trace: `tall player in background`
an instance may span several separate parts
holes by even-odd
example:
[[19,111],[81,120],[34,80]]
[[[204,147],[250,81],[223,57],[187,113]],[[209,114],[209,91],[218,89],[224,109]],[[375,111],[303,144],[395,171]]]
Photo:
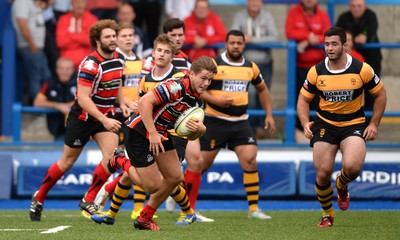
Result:
[[270,95],[267,85],[265,83],[258,67],[255,63],[244,58],[243,54],[245,47],[245,36],[240,30],[230,30],[226,37],[226,51],[215,58],[218,71],[207,91],[203,94],[203,98],[206,103],[206,115],[204,123],[207,127],[207,131],[201,139],[201,149],[204,160],[203,172],[210,168],[221,148],[227,148],[235,152],[239,160],[240,165],[243,170],[243,183],[246,193],[249,207],[248,218],[264,220],[271,219],[271,217],[265,214],[258,208],[259,192],[259,176],[257,166],[257,142],[248,120],[248,115],[246,112],[248,104],[248,94],[249,84],[253,84],[257,91],[262,105],[266,113],[265,124],[264,128],[268,130],[270,134],[274,133],[276,127],[272,114],[272,107]]
[[[142,76],[141,71],[143,62],[133,52],[135,42],[134,35],[134,30],[129,23],[121,22],[119,24],[119,31],[117,37],[117,51],[123,55],[126,59],[122,79],[122,93],[125,99],[126,104],[127,104],[132,112],[137,110],[137,101],[139,97],[139,83]],[[115,187],[122,175],[122,173],[112,181],[103,185],[96,198],[95,202],[99,207],[100,212],[103,210],[104,206],[114,191]],[[123,124],[121,128],[119,139],[119,146],[123,148],[124,133],[127,125]],[[127,118],[122,115],[117,107],[117,117],[121,122],[125,122]]]
[[98,145],[102,154],[102,160],[93,173],[93,181],[86,196],[82,200],[79,205],[81,209],[85,211],[89,214],[93,214],[97,211],[97,207],[93,202],[97,193],[110,175],[107,166],[108,160],[113,154],[114,149],[118,146],[118,138],[117,133],[121,127],[121,122],[113,118],[115,111],[114,103],[118,102],[124,115],[129,116],[129,110],[125,103],[120,90],[122,85],[121,81],[123,66],[123,61],[120,55],[115,51],[116,47],[116,33],[118,26],[113,20],[103,20],[97,22],[91,27],[90,34],[90,44],[97,49],[83,60],[79,68],[76,101],[72,107],[66,125],[66,131],[64,143],[64,150],[61,159],[49,167],[48,171],[39,190],[33,194],[30,209],[30,217],[32,221],[40,221],[43,204],[47,194],[60,178],[71,168],[78,158],[84,147],[91,137]]

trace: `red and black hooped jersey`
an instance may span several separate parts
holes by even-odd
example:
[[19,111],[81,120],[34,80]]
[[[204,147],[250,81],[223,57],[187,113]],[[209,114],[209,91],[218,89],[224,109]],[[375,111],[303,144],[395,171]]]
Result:
[[317,111],[317,116],[326,122],[335,126],[343,127],[366,122],[362,104],[363,100],[362,96],[363,90],[369,91],[370,93],[374,93],[381,89],[383,85],[379,78],[374,72],[369,64],[361,62],[347,54],[347,63],[345,69],[341,70],[329,70],[327,66],[328,59],[327,58],[311,68],[300,92],[308,98],[314,98],[315,94],[319,96],[319,108]]
[[[103,58],[97,51],[94,51],[84,59],[79,66],[78,77],[78,84],[91,87],[92,88],[91,99],[101,113],[106,114],[111,111],[115,111],[115,102],[117,98],[125,60],[123,56],[115,50],[113,57],[114,58],[108,59]],[[80,107],[78,100],[76,102],[72,108],[73,111],[79,111],[79,119],[84,120],[91,118],[85,110]]]
[[[191,65],[191,63],[187,54],[180,50],[174,57],[171,64],[186,75],[188,75],[190,71]],[[142,72],[143,75],[146,75],[151,72],[155,65],[154,63],[154,59],[151,55],[148,57],[143,61]]]
[[[186,109],[197,106],[201,106],[200,94],[192,90],[190,86],[190,79],[186,76],[181,78],[172,78],[162,82],[155,88],[151,90],[158,100],[159,105],[156,105],[153,110],[153,118],[155,126],[158,132],[166,135],[165,131],[172,127],[176,120]],[[128,127],[132,128],[146,136],[147,134],[145,127],[139,114],[138,114],[127,123]]]

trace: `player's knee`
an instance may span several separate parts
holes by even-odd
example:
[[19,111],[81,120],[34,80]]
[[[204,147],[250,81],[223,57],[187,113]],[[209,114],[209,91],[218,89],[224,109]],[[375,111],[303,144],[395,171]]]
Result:
[[151,194],[156,192],[160,189],[161,185],[161,182],[151,182],[149,183],[143,184],[143,186],[142,186],[145,191],[146,192]]
[[67,158],[62,158],[58,161],[58,165],[60,169],[64,172],[69,170],[70,169],[71,169],[75,162],[75,159],[74,158],[66,157]]
[[332,172],[326,169],[319,169],[316,174],[317,179],[323,182],[327,182],[330,181],[331,176]]
[[169,178],[165,180],[168,181],[169,184],[176,186],[180,184],[184,179],[183,175],[181,174],[171,177],[169,177]]

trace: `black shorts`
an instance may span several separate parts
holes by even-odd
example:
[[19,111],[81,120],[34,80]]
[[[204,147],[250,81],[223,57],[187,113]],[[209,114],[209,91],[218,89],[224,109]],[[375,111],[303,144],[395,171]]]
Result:
[[120,145],[124,144],[124,139],[127,131],[127,127],[124,123],[128,118],[129,117],[124,117],[120,109],[119,112],[117,107],[117,113],[116,111],[115,119],[121,122],[122,123],[119,133],[118,131],[119,139],[119,145]]
[[180,136],[171,135],[176,150],[179,158],[179,161],[182,162],[185,158],[186,147],[188,143],[188,140],[184,138],[178,137]]
[[[152,165],[155,161],[153,154],[149,149],[149,140],[144,136],[135,130],[128,127],[125,143],[125,148],[127,152],[130,159],[131,165],[137,168],[146,167]],[[167,151],[175,149],[173,141],[171,136],[168,132],[168,140],[162,142],[165,151]]]
[[332,144],[339,145],[341,141],[350,136],[357,136],[364,139],[363,137],[363,133],[366,127],[366,124],[358,124],[350,126],[344,127],[337,127],[327,123],[322,120],[318,118],[314,120],[314,124],[311,129],[313,133],[314,137],[310,140],[310,146],[313,147],[314,143],[318,141],[328,142]]
[[83,120],[78,119],[78,113],[71,111],[69,114],[66,124],[66,129],[64,143],[68,146],[72,148],[80,148],[84,147],[89,140],[97,133],[110,131],[106,129],[101,122],[98,121],[91,118],[86,121],[81,121]]
[[234,147],[242,145],[257,145],[257,141],[248,120],[244,120],[235,122],[228,121],[212,117],[207,117],[206,115],[205,119],[204,124],[207,128],[205,134],[200,138],[201,150],[204,151],[210,151],[219,148],[223,148],[228,147],[228,149],[233,150]]

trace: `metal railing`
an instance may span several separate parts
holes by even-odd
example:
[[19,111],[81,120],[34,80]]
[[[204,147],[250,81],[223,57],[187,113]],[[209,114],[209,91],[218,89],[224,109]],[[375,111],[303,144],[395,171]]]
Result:
[[[247,48],[260,49],[270,48],[279,49],[287,49],[287,88],[286,92],[287,96],[287,103],[285,109],[277,109],[273,110],[273,115],[276,117],[285,117],[285,128],[283,140],[276,142],[260,142],[260,146],[301,146],[307,144],[299,144],[295,142],[295,121],[297,114],[295,105],[297,94],[295,89],[296,75],[296,45],[295,41],[289,41],[285,43],[280,42],[257,44],[248,44]],[[13,104],[12,113],[13,125],[12,129],[13,143],[21,143],[21,134],[22,124],[21,126],[22,113],[42,113],[47,114],[56,112],[55,110],[28,106],[23,106],[18,102]],[[371,48],[400,48],[400,43],[371,43],[362,47]],[[369,143],[369,145],[380,147],[400,147],[400,142],[398,143]],[[253,116],[265,116],[264,110],[258,109],[249,109],[248,113]],[[384,112],[384,117],[400,117],[400,112],[392,112]],[[224,43],[217,43],[208,47],[219,48],[224,48]],[[366,116],[371,116],[371,112],[366,112]],[[311,116],[315,116],[315,112],[311,112]]]
[[[5,21],[1,39],[3,47],[3,62],[2,101],[2,126],[3,134],[7,136],[12,135],[13,140],[10,144],[18,145],[25,143],[21,140],[22,118],[22,113],[46,114],[55,112],[55,110],[26,106],[22,106],[19,102],[15,102],[15,82],[17,69],[16,68],[16,42],[10,19],[10,11],[3,11],[5,8],[1,11],[6,13],[4,17]],[[258,44],[248,44],[247,48],[264,49],[262,48],[283,49],[287,49],[287,104],[285,109],[278,109],[273,111],[274,117],[285,117],[285,132],[282,142],[274,143],[263,143],[260,145],[299,146],[295,142],[294,138],[296,113],[295,104],[297,94],[295,90],[295,73],[296,45],[294,41]],[[339,4],[348,4],[348,0],[326,0],[319,3],[326,4],[328,14],[333,23],[335,10],[335,6]],[[400,43],[370,43],[362,46],[366,48],[400,48]],[[399,5],[400,2],[396,0],[367,0],[367,5]],[[263,0],[267,4],[296,4],[299,0]],[[264,110],[255,109],[249,109],[248,113],[253,116],[265,116]],[[373,143],[370,145],[388,147],[392,146],[396,147],[400,147],[400,143]],[[385,112],[384,117],[400,117],[400,112]],[[232,0],[228,2],[235,2],[235,4],[245,4],[245,0]],[[211,45],[216,48],[224,48],[224,43]],[[8,4],[3,6],[9,8]],[[210,3],[219,2],[216,0]],[[9,116],[12,111],[12,117]],[[367,116],[371,114],[368,111]],[[33,144],[27,142],[25,144]]]

